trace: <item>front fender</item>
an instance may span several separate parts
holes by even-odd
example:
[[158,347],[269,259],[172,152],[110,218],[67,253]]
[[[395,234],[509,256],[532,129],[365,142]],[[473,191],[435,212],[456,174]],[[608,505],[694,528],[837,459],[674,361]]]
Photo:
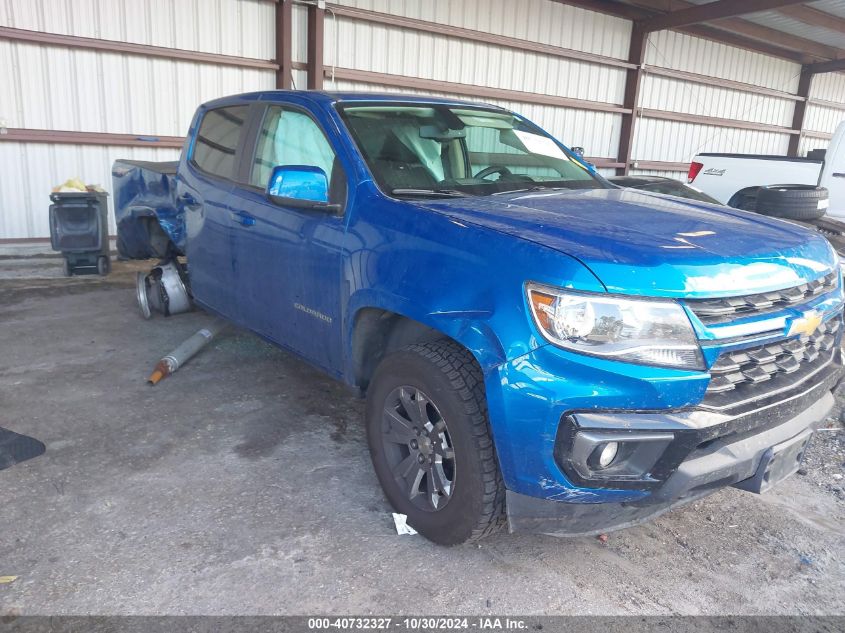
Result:
[[[342,275],[345,337],[347,353],[351,350],[357,315],[364,308],[381,309],[406,317],[442,333],[460,343],[472,353],[485,373],[507,361],[529,352],[545,342],[537,338],[525,299],[524,283],[531,281],[603,293],[605,288],[592,272],[577,259],[539,244],[492,229],[457,220],[422,204],[386,199],[369,186],[360,185],[355,207],[349,215],[345,239],[346,255]],[[355,380],[347,367],[346,375],[349,383]]]
[[[428,309],[408,298],[371,288],[357,291],[350,299],[346,324],[347,358],[352,358],[351,349],[356,322],[361,310],[372,309],[384,310],[415,321],[439,332],[455,340],[471,352],[485,374],[507,360],[503,345],[491,326],[484,320],[493,314],[492,306],[480,306],[471,310],[451,309]],[[349,369],[346,375],[352,375]]]

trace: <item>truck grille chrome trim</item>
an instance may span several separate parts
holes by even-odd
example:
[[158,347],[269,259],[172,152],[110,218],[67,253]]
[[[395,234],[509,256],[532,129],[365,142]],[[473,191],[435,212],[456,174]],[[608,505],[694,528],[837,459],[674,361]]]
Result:
[[790,389],[809,379],[832,362],[843,331],[843,322],[841,314],[823,323],[811,334],[788,340],[782,340],[750,348],[723,353],[710,369],[711,379],[702,405],[717,408],[732,407]]
[[756,316],[776,311],[802,303],[822,294],[832,291],[838,286],[839,271],[832,271],[826,275],[813,281],[779,291],[715,299],[694,299],[686,300],[686,305],[705,325],[725,322],[749,316]]

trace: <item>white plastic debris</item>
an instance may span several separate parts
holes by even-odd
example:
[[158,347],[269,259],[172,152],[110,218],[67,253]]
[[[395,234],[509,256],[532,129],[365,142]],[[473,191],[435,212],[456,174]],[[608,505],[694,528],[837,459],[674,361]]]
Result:
[[403,514],[393,513],[393,517],[396,529],[398,535],[413,535],[417,534],[416,530],[415,530],[407,524],[407,516]]

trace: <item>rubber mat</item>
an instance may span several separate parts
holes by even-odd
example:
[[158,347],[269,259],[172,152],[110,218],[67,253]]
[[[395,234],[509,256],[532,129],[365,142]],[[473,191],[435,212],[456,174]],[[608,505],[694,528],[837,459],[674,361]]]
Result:
[[45,452],[46,448],[43,443],[31,437],[13,432],[4,428],[0,427],[0,470],[10,467],[20,462],[39,456]]

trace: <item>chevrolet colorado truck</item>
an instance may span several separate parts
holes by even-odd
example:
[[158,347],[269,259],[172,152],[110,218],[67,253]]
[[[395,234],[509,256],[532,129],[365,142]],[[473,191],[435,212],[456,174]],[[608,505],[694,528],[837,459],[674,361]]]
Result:
[[[760,494],[797,470],[814,429],[829,413],[842,371],[843,290],[837,256],[823,236],[787,222],[699,201],[616,187],[549,134],[519,115],[502,108],[443,98],[384,94],[272,91],[221,98],[198,108],[178,165],[115,163],[115,194],[125,251],[186,254],[192,296],[199,305],[290,351],[366,395],[365,428],[375,472],[389,502],[416,530],[436,543],[450,545],[478,539],[501,527],[562,535],[594,534],[629,526],[730,485]],[[143,223],[160,214],[169,245],[150,248]]]

